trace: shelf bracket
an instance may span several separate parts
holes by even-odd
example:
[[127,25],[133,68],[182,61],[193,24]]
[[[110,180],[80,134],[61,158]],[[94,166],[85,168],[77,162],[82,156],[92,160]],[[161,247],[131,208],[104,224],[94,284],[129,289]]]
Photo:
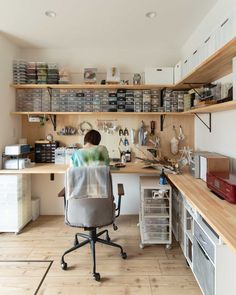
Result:
[[163,124],[164,126],[165,116],[167,115],[163,114],[161,115],[160,116],[160,131],[163,131],[163,126],[164,128]]
[[56,119],[56,115],[54,115],[50,114],[49,117],[54,128],[54,131],[56,131],[57,123]]
[[211,113],[205,113],[208,114],[209,118],[208,116],[209,122],[208,124],[202,120],[202,118],[196,113],[193,114],[206,126],[210,133],[212,130],[212,120]]

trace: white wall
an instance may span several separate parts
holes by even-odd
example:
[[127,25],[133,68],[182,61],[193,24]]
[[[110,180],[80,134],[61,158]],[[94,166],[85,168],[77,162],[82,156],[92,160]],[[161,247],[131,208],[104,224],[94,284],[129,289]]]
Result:
[[0,152],[2,155],[5,145],[17,143],[21,133],[21,121],[19,117],[9,115],[10,112],[15,111],[15,98],[14,89],[9,86],[12,82],[12,62],[14,58],[19,58],[20,51],[18,47],[14,45],[9,41],[2,35],[0,33]]

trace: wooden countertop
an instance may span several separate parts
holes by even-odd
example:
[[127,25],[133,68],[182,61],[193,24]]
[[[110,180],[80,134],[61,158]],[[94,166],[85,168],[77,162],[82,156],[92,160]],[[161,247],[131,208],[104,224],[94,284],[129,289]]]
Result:
[[[4,169],[0,170],[0,174],[64,174],[69,166],[68,165],[58,164],[48,164],[44,163],[42,164],[36,164],[32,167],[18,170],[8,170]],[[117,169],[111,169],[111,173],[137,174],[159,175],[161,171],[150,168],[143,168],[145,164],[139,163],[126,163],[126,167],[121,168]]]
[[201,215],[217,233],[227,245],[229,245],[236,252],[236,205],[230,203],[217,197],[207,188],[206,183],[202,180],[193,178],[190,174],[176,175],[172,175],[168,175],[169,179],[187,199],[187,200]]

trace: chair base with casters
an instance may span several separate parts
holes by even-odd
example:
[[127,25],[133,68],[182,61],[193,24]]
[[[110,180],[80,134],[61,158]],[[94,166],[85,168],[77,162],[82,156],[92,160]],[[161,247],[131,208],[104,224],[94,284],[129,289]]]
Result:
[[[67,264],[64,259],[65,255],[86,245],[90,243],[93,261],[93,271],[92,275],[96,281],[100,281],[100,275],[96,270],[96,258],[95,245],[97,242],[100,243],[110,246],[115,247],[120,249],[120,254],[123,259],[127,259],[127,255],[119,244],[113,243],[110,239],[107,229],[97,233],[97,228],[88,228],[89,234],[78,233],[75,235],[74,246],[66,251],[64,253],[61,259],[61,266],[63,270],[67,270]],[[78,236],[85,239],[81,242],[79,242],[78,237]],[[105,234],[105,239],[101,239],[100,236],[102,235]]]
[[[95,243],[99,243],[118,248],[120,249],[120,254],[121,258],[126,259],[127,255],[124,251],[122,247],[118,244],[112,242],[109,236],[108,230],[107,229],[100,231],[102,232],[97,232],[97,227],[86,227],[88,228],[84,228],[84,230],[88,231],[88,234],[80,233],[76,233],[75,235],[74,242],[74,246],[69,249],[65,251],[61,258],[61,267],[63,270],[67,270],[67,264],[64,259],[65,255],[84,246],[88,244],[90,244],[92,254],[93,264],[93,271],[92,273],[93,277],[96,281],[100,281],[100,275],[96,270],[96,258]],[[115,217],[119,217],[120,213],[121,202],[121,198],[124,194],[123,184],[118,184],[118,202],[116,210],[115,208],[116,213]],[[64,189],[58,194],[59,198],[63,196],[65,201],[65,191]],[[118,228],[113,221],[113,229],[115,230],[119,229]],[[103,235],[105,235],[105,240],[99,237]],[[78,238],[78,237],[84,239],[80,242]]]

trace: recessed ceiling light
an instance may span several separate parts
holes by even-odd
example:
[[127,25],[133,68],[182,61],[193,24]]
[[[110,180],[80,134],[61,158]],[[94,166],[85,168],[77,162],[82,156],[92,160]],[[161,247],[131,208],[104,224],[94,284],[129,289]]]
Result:
[[148,18],[155,18],[157,15],[158,14],[154,11],[149,11],[151,12],[148,12],[144,15]]
[[56,17],[56,12],[55,12],[51,10],[47,10],[45,13],[45,15],[51,18],[52,18]]

